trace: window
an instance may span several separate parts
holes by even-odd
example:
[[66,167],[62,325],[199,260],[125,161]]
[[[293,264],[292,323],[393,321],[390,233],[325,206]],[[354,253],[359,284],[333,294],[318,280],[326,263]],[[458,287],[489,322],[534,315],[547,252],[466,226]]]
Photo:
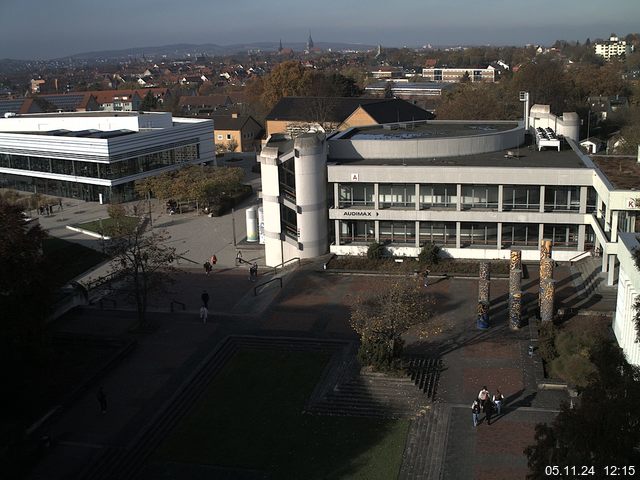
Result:
[[415,244],[415,222],[403,222],[381,221],[379,224],[379,236],[381,242],[388,241],[392,243],[406,243]]
[[498,189],[497,185],[462,185],[462,209],[497,209],[498,203]]
[[378,188],[379,192],[379,208],[415,208],[415,184],[380,184]]
[[439,208],[455,208],[457,203],[457,186],[454,184],[435,184],[433,185],[420,185],[419,194],[420,209]]
[[460,239],[462,247],[480,245],[482,246],[487,245],[492,245],[497,246],[497,223],[474,223],[462,222],[461,224]]
[[580,205],[580,187],[576,186],[568,187],[561,187],[545,186],[545,211],[579,211]]
[[295,211],[281,204],[281,231],[287,236],[297,241],[298,240],[297,221],[297,215]]
[[231,140],[232,139],[232,135],[230,134],[226,134],[226,138],[227,140]]
[[428,243],[431,243],[439,245],[456,245],[456,222],[420,222],[419,231],[419,237],[420,245],[422,246]]
[[578,225],[563,225],[545,224],[543,232],[545,239],[551,239],[554,247],[577,248],[578,230]]
[[529,246],[537,248],[539,235],[539,224],[525,224],[527,223],[512,224],[504,223],[502,229],[502,243],[503,247],[507,248],[511,246]]
[[284,196],[295,202],[296,197],[295,184],[295,162],[293,158],[280,164],[278,169],[280,188],[280,190]]
[[370,243],[375,241],[375,231],[374,222],[368,221],[340,221],[340,244],[357,243]]
[[217,138],[218,140],[222,140],[223,139],[223,135],[221,134],[217,134]]
[[503,211],[522,210],[529,210],[538,211],[540,207],[540,186],[525,186],[527,185],[509,186],[505,185],[503,189]]
[[339,184],[339,208],[363,207],[361,206],[374,207],[374,185],[369,183],[365,183],[361,184]]

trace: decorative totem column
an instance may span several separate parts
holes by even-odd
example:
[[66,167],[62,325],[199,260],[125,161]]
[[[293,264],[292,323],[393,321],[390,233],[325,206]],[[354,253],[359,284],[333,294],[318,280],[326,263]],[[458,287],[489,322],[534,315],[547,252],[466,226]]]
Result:
[[[511,250],[510,255],[509,286],[509,291],[508,308],[511,328],[515,329],[520,328],[521,322],[521,290],[522,268],[521,256],[522,252],[519,250]],[[514,297],[517,293],[518,297],[518,305],[514,307]]]
[[541,242],[540,251],[540,256],[541,260],[544,258],[551,258],[552,242],[552,241],[547,239],[543,239]]
[[515,292],[510,294],[509,315],[509,324],[511,329],[517,329],[521,328],[521,321],[522,299],[522,292]]
[[489,327],[488,323],[490,288],[490,264],[486,262],[480,263],[479,278],[478,303],[477,312],[477,328],[484,329]]
[[542,323],[549,322],[553,321],[554,315],[554,307],[555,285],[555,280],[549,279],[550,280],[541,281],[541,290],[540,315]]
[[541,242],[540,251],[540,267],[539,278],[540,284],[538,304],[539,308],[542,309],[544,283],[553,278],[553,262],[551,258],[552,241],[544,238]]

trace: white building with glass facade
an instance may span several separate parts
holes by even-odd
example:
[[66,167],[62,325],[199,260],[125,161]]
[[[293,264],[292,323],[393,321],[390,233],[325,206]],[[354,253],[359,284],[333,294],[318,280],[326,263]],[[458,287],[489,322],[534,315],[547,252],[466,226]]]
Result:
[[[526,131],[523,122],[475,121],[430,121],[354,128],[325,137],[321,134],[307,134],[293,140],[282,136],[270,138],[259,158],[261,165],[267,264],[274,265],[295,257],[308,258],[328,252],[344,255],[365,253],[371,242],[383,242],[394,255],[415,257],[426,243],[432,242],[442,247],[445,254],[455,258],[507,259],[512,248],[523,250],[523,260],[538,260],[541,239],[552,239],[554,260],[565,261],[597,246],[602,252],[602,270],[609,273],[609,284],[613,284],[619,232],[635,232],[640,203],[629,202],[638,195],[633,187],[615,186],[603,172],[577,145],[579,120],[574,113],[558,117],[535,105],[530,112],[546,112],[529,119],[536,128]],[[561,132],[561,149],[536,146],[536,129],[553,129]]]
[[72,197],[90,201],[118,202],[134,198],[134,181],[188,165],[215,161],[212,120],[185,118],[173,118],[169,112],[74,112],[11,116],[0,119],[0,187],[64,197]]

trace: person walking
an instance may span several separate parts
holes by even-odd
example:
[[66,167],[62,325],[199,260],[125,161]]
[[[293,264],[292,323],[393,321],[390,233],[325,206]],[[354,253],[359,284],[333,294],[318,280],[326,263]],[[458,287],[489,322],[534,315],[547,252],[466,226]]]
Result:
[[242,263],[242,253],[239,249],[236,254],[236,265],[238,265]]
[[105,414],[107,410],[107,399],[106,394],[102,386],[100,386],[96,394],[96,397],[99,403],[102,415],[103,414]]
[[481,390],[478,395],[478,399],[480,403],[482,410],[483,411],[484,411],[487,401],[490,400],[490,396],[489,391],[488,391],[486,386],[483,386]]
[[471,410],[472,408],[472,414],[473,424],[476,428],[479,422],[480,409],[480,405],[477,399],[472,403]]
[[257,281],[258,271],[258,267],[257,263],[254,262],[250,268],[250,278],[249,276],[250,281],[255,282]]
[[203,265],[203,266],[205,270],[206,275],[209,275],[212,269],[212,266],[210,262],[208,261],[206,261]]
[[205,325],[207,323],[208,315],[208,309],[203,304],[200,309],[200,317]]
[[487,425],[491,425],[491,418],[494,412],[494,405],[490,398],[488,398],[484,406],[485,417],[487,421]]
[[502,403],[503,405],[504,398],[499,389],[496,389],[496,393],[493,396],[493,402],[496,408],[496,415],[499,416],[501,415]]
[[210,262],[212,266],[216,265],[217,261],[217,258],[215,254],[213,254],[210,258]]
[[429,270],[425,270],[423,274],[424,286],[425,287],[429,286],[428,285],[428,276],[430,272]]
[[205,290],[203,290],[201,296],[201,300],[204,307],[208,309],[208,305],[210,297],[209,296],[208,292]]

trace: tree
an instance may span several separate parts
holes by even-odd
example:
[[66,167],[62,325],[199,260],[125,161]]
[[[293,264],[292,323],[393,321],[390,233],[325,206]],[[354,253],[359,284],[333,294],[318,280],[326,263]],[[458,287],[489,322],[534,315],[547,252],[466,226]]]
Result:
[[385,84],[383,96],[387,99],[391,99],[394,98],[393,90],[394,82],[388,81]]
[[108,252],[113,258],[111,265],[111,270],[114,275],[123,278],[131,287],[130,294],[135,301],[137,310],[137,328],[143,327],[146,322],[146,315],[149,295],[154,292],[162,291],[170,279],[170,274],[173,270],[172,264],[176,257],[175,248],[167,246],[165,242],[170,238],[164,233],[146,231],[144,223],[137,226],[125,229],[121,229],[108,246]]
[[518,90],[528,91],[533,103],[544,104],[550,105],[552,111],[560,113],[565,111],[565,102],[571,89],[571,84],[560,62],[553,60],[541,59],[524,65],[514,76],[514,82]]
[[527,457],[530,471],[527,480],[540,480],[549,478],[544,469],[551,465],[560,467],[582,465],[592,465],[601,473],[605,465],[637,465],[640,460],[640,455],[636,448],[640,440],[640,410],[638,406],[640,399],[640,373],[637,368],[628,364],[622,351],[618,346],[609,342],[603,342],[592,353],[591,358],[597,369],[589,385],[582,391],[580,404],[575,409],[564,403],[561,411],[551,424],[537,424],[535,434],[535,444],[526,448],[524,452]]
[[139,107],[139,111],[152,111],[158,109],[158,100],[151,91],[148,91],[144,98]]
[[469,73],[470,72],[466,71],[465,72],[461,78],[460,81],[460,83],[469,83],[471,82],[471,78]]
[[362,364],[371,366],[379,370],[385,370],[397,367],[398,358],[402,352],[403,342],[401,337],[411,326],[419,324],[426,324],[432,315],[429,302],[421,291],[418,283],[405,279],[397,279],[388,284],[374,286],[369,295],[358,298],[351,307],[351,325],[360,337],[361,344],[358,356]]
[[234,139],[232,139],[227,142],[226,148],[228,152],[235,152],[238,147],[238,142]]
[[287,61],[277,65],[263,80],[263,88],[262,101],[268,108],[272,108],[282,97],[289,96],[306,96],[311,85],[312,77],[311,71],[307,69],[297,61]]

